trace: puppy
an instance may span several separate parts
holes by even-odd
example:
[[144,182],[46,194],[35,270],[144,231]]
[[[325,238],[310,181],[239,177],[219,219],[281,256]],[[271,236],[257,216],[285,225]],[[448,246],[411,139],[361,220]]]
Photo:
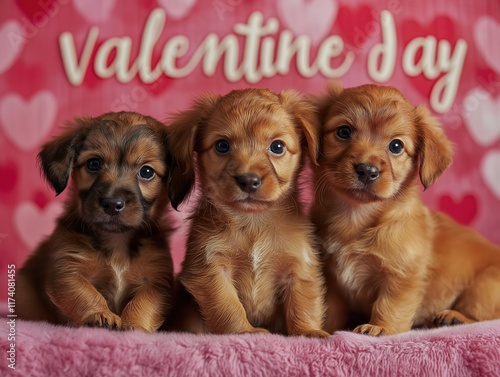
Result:
[[55,232],[42,243],[20,271],[17,294],[18,300],[16,308],[20,317],[29,320],[43,320],[58,324],[68,324],[76,326],[91,326],[125,330],[136,329],[153,332],[161,325],[171,306],[173,266],[166,238],[170,230],[161,223],[168,201],[167,184],[169,180],[166,127],[152,118],[134,113],[121,112],[105,114],[96,118],[81,118],[74,121],[63,134],[43,146],[39,156],[43,173],[58,195],[65,189],[71,175],[73,186],[63,214],[58,220]]
[[230,333],[276,332],[285,334],[324,337],[329,335],[322,330],[324,311],[324,287],[320,266],[314,250],[312,226],[303,213],[298,198],[298,175],[304,163],[303,149],[307,147],[313,162],[316,162],[317,144],[314,108],[294,91],[286,91],[276,94],[268,90],[247,89],[233,91],[225,96],[207,95],[198,100],[191,110],[179,114],[169,127],[169,146],[175,162],[171,192],[171,201],[174,208],[184,199],[193,185],[195,173],[195,152],[197,159],[197,177],[202,192],[192,215],[185,259],[179,278],[181,288],[194,298],[204,321],[201,325],[195,321],[193,312],[179,309],[178,317],[182,318],[183,326],[175,325],[175,329],[195,332]]
[[359,314],[365,317],[366,323],[360,323],[354,332],[375,335],[400,333],[431,322],[444,325],[500,318],[500,248],[488,241],[472,230],[458,224],[444,214],[434,212],[425,207],[419,197],[419,179],[424,188],[428,188],[445,170],[452,161],[452,149],[439,124],[424,107],[411,105],[399,91],[393,88],[369,85],[346,89],[337,84],[329,87],[328,94],[318,100],[321,120],[320,135],[322,143],[318,166],[315,172],[315,198],[311,214],[321,240],[327,288],[327,332],[346,328],[350,319]]

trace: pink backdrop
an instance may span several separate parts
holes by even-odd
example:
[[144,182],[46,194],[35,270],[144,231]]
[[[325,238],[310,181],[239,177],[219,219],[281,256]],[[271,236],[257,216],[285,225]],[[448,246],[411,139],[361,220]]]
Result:
[[[112,0],[17,0],[1,2],[0,11],[0,285],[0,300],[7,298],[7,265],[13,263],[19,268],[43,236],[51,232],[65,195],[55,198],[42,178],[36,165],[36,155],[41,144],[48,140],[66,120],[78,114],[97,115],[107,111],[134,110],[163,119],[170,113],[186,108],[193,97],[205,91],[225,93],[234,88],[253,86],[275,89],[294,88],[307,92],[322,92],[328,78],[340,78],[346,87],[374,82],[397,86],[414,103],[425,103],[442,120],[447,134],[457,147],[454,164],[438,182],[424,194],[425,201],[433,208],[445,211],[462,223],[470,225],[495,242],[500,243],[500,42],[500,2],[496,0],[421,0],[355,0],[250,0],[145,0],[136,2]],[[181,266],[185,210],[172,216],[180,227],[172,240],[176,270]]]

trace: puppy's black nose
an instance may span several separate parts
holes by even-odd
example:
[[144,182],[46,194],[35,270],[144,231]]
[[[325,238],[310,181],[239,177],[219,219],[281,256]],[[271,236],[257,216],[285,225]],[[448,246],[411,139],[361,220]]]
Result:
[[368,185],[372,183],[378,179],[380,175],[380,173],[379,169],[375,166],[370,164],[363,163],[355,165],[355,170],[358,176],[358,180],[366,185]]
[[102,199],[101,203],[103,210],[104,208],[105,213],[111,216],[116,215],[122,211],[124,210],[126,205],[124,200],[121,198],[116,197],[112,197],[110,198],[106,198]]
[[238,185],[242,191],[249,193],[255,192],[261,186],[262,182],[261,177],[256,174],[252,173],[246,173],[236,177],[236,180]]

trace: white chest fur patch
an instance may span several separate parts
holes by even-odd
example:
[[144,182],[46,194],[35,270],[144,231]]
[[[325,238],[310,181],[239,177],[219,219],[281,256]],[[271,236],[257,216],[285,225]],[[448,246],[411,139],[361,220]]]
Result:
[[351,249],[349,246],[344,246],[338,242],[333,242],[327,245],[326,249],[328,253],[333,256],[335,263],[334,271],[332,271],[337,278],[339,283],[342,287],[353,295],[356,295],[365,290],[373,272],[374,266],[370,266],[364,259],[363,254]]
[[114,296],[112,300],[116,308],[120,305],[126,290],[126,282],[124,276],[129,267],[130,262],[128,252],[128,237],[118,235],[111,238],[109,244],[108,242],[109,247],[112,251],[109,261],[109,266],[113,272],[115,287]]
[[264,259],[264,256],[266,252],[266,245],[262,243],[257,243],[253,245],[253,246],[250,253],[251,257],[252,264],[252,268],[254,273],[257,274],[261,266]]
[[261,285],[261,277],[264,272],[265,267],[264,264],[266,257],[267,252],[265,244],[261,243],[255,243],[252,248],[250,254],[252,269],[254,275],[253,280],[251,287],[251,296],[252,304],[258,305],[260,295]]

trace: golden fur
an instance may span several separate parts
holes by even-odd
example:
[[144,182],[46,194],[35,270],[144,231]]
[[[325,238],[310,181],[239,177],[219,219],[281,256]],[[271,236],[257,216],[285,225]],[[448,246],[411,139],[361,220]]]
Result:
[[315,175],[315,199],[311,214],[321,240],[327,288],[327,311],[326,330],[330,332],[348,327],[359,314],[363,319],[353,331],[373,335],[399,333],[430,322],[438,324],[452,324],[500,318],[500,248],[488,241],[472,230],[458,224],[444,214],[434,212],[425,207],[419,197],[419,179],[426,189],[445,171],[452,159],[452,148],[439,124],[424,107],[411,105],[397,89],[372,85],[344,89],[338,84],[332,84],[326,95],[317,98],[321,120],[320,135],[322,145]]
[[[303,149],[307,148],[315,163],[317,144],[314,108],[294,91],[287,91],[277,94],[267,90],[247,89],[234,91],[224,96],[208,95],[198,100],[191,110],[178,114],[169,128],[170,149],[177,164],[174,170],[171,197],[174,207],[184,199],[194,181],[195,169],[194,153],[197,159],[196,174],[200,184],[201,195],[192,215],[186,255],[182,270],[179,276],[181,294],[184,298],[172,325],[175,330],[218,333],[277,332],[290,335],[329,336],[321,330],[324,313],[323,286],[321,270],[313,245],[313,228],[302,211],[298,198],[297,178],[304,161]],[[204,321],[200,323],[200,315],[186,308],[196,309],[197,303]],[[187,291],[195,298],[196,304],[186,299]]]
[[167,240],[168,229],[161,224],[168,203],[167,184],[169,178],[166,127],[152,118],[133,113],[107,113],[97,118],[81,118],[74,121],[64,133],[45,145],[39,155],[43,173],[58,194],[65,189],[71,175],[73,185],[63,214],[58,220],[56,229],[37,249],[21,269],[18,284],[16,309],[21,318],[78,326],[93,326],[117,329],[137,329],[153,332],[161,325],[171,306],[173,267]]

